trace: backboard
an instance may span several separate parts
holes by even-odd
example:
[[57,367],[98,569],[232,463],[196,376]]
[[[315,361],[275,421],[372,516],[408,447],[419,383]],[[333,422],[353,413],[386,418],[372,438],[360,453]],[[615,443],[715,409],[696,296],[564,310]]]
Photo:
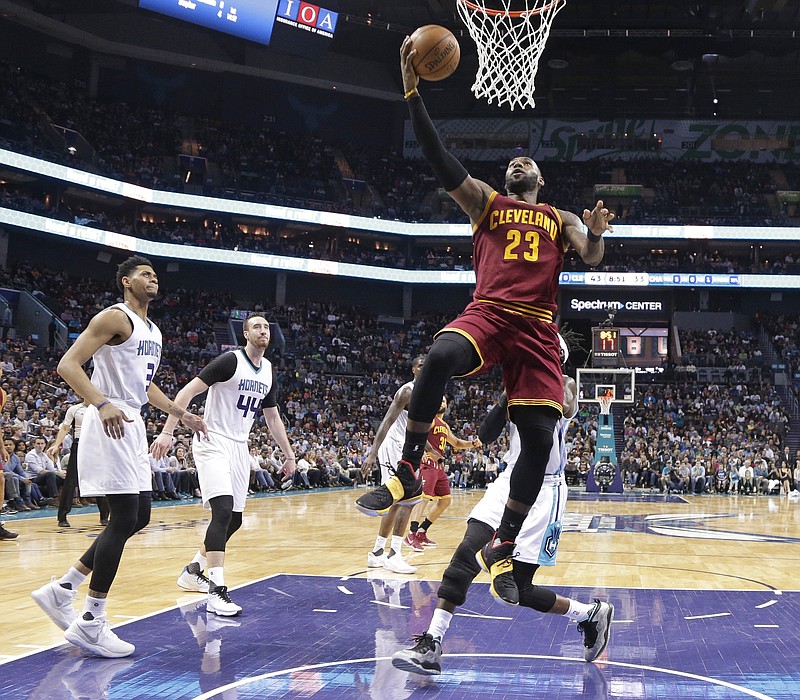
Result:
[[612,398],[614,403],[633,404],[635,397],[635,372],[630,369],[599,369],[595,368],[587,369],[578,368],[576,380],[578,388],[578,398],[579,402],[599,403],[599,398],[603,396]]

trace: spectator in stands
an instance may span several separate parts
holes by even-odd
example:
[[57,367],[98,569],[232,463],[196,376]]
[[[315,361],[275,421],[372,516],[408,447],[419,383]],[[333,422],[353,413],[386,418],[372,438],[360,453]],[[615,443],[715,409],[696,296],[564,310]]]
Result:
[[198,479],[194,465],[189,454],[183,445],[176,445],[169,459],[169,469],[177,486],[179,492],[189,497],[199,498],[201,497]]
[[169,462],[169,458],[165,456],[156,460],[151,453],[147,453],[152,473],[153,489],[153,501],[181,500],[181,496],[177,492]]
[[692,467],[690,477],[690,487],[691,493],[697,494],[701,494],[705,492],[706,482],[706,476],[705,465],[702,460],[698,459]]
[[48,505],[53,504],[58,496],[58,488],[64,481],[66,474],[65,470],[58,469],[45,452],[46,443],[43,437],[34,438],[33,447],[25,456],[24,469],[28,478],[38,485],[49,501]]

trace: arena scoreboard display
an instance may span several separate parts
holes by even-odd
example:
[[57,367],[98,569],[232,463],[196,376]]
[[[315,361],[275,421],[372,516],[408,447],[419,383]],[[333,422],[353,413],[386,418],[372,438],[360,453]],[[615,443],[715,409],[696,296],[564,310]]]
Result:
[[592,344],[593,366],[598,367],[610,367],[617,368],[620,364],[619,356],[620,354],[620,329],[611,327],[596,327],[592,329]]
[[338,21],[338,12],[319,5],[299,0],[139,0],[139,7],[166,15],[197,25],[259,43],[302,55],[315,53],[315,49],[326,48],[329,39],[333,38]]

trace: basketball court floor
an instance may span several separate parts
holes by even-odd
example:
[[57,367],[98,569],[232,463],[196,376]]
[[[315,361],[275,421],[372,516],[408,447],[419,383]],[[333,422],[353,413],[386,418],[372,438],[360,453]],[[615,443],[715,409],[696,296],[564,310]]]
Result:
[[205,613],[202,595],[185,593],[175,585],[176,576],[191,558],[204,531],[204,512],[197,502],[156,506],[150,526],[130,541],[109,602],[109,618],[122,638],[137,645],[133,657],[119,660],[96,659],[63,642],[60,632],[29,598],[30,591],[66,569],[100,531],[96,509],[73,511],[70,530],[58,530],[52,509],[33,517],[13,516],[5,525],[21,537],[0,543],[6,579],[0,593],[4,623],[0,641],[0,698],[95,699],[370,698],[375,700],[475,698],[624,699],[733,698],[787,699],[800,697],[800,574],[800,504],[783,497],[717,496],[683,497],[634,492],[621,495],[588,494],[573,488],[556,567],[538,570],[537,582],[580,600],[609,599],[616,609],[609,647],[594,665],[583,662],[580,633],[564,618],[499,605],[489,597],[487,578],[481,573],[445,638],[442,676],[423,677],[396,670],[389,657],[424,631],[436,601],[437,582],[464,530],[464,518],[481,491],[457,492],[451,507],[429,533],[439,546],[406,558],[419,568],[416,575],[404,576],[366,568],[366,555],[377,533],[378,521],[359,514],[352,505],[360,490],[343,489],[251,498],[245,513],[245,524],[230,546],[226,572],[233,599],[245,608],[240,618],[219,618]]

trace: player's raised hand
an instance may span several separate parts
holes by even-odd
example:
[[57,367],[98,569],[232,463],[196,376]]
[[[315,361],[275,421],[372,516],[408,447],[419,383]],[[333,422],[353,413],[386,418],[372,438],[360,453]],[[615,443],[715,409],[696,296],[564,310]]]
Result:
[[413,67],[412,59],[416,55],[416,51],[413,47],[410,37],[406,36],[400,48],[400,62],[404,91],[406,93],[416,88],[418,84],[419,78]]
[[599,236],[608,231],[613,231],[613,227],[610,226],[610,222],[615,218],[615,214],[604,207],[603,200],[598,200],[594,208],[591,212],[585,208],[582,217],[584,223],[592,234]]

